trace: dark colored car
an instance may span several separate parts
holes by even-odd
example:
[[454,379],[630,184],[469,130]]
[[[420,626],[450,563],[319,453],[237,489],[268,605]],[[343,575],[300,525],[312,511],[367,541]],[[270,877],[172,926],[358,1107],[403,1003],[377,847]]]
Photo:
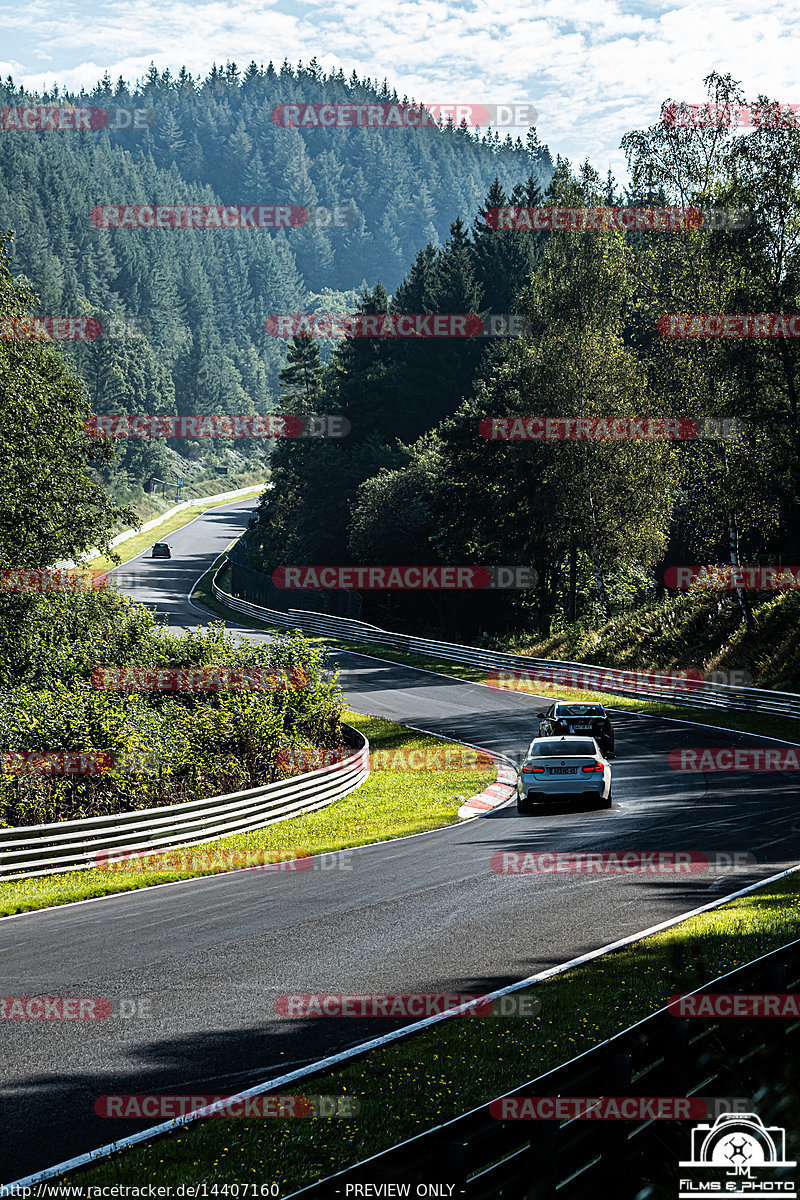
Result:
[[614,734],[609,715],[601,704],[564,701],[557,701],[546,712],[537,714],[540,721],[538,737],[588,734],[596,740],[603,754],[608,758],[615,757],[614,744]]
[[168,543],[162,542],[156,542],[152,549],[152,558],[171,558],[171,547]]

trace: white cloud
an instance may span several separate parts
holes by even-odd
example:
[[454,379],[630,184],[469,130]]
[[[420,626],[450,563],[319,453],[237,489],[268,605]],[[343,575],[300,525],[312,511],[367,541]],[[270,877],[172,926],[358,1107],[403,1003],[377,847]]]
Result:
[[31,88],[59,82],[72,88],[91,87],[107,68],[114,81],[120,75],[129,80],[145,76],[151,61],[176,73],[183,63],[195,74],[205,75],[213,61],[235,60],[242,69],[253,59],[259,63],[317,59],[326,67],[390,82],[398,91],[428,102],[532,102],[539,111],[538,134],[552,149],[578,162],[588,155],[602,174],[610,164],[619,179],[626,173],[618,142],[627,130],[656,122],[663,99],[704,100],[702,78],[713,69],[732,72],[751,97],[762,91],[785,102],[800,100],[796,76],[797,44],[792,32],[795,15],[786,0],[725,0],[699,9],[694,0],[664,0],[659,5],[617,0],[544,0],[533,12],[496,0],[429,0],[396,0],[390,5],[376,5],[374,0],[239,0],[235,3],[141,0],[95,4],[90,11],[64,0],[45,0],[33,9],[6,9],[5,34],[13,53],[0,70]]

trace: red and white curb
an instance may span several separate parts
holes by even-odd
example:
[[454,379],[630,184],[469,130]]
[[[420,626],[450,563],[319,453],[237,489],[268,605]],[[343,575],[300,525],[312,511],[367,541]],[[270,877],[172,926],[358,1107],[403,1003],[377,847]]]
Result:
[[[454,738],[444,734],[405,722],[406,727],[461,746],[466,746],[491,758],[497,767],[497,777],[496,782],[466,801],[458,810],[457,816],[464,820],[484,815],[506,803],[516,791],[518,777],[517,768],[511,759],[498,753],[494,753],[486,748]],[[409,668],[413,670],[423,670],[419,668]]]
[[508,801],[516,790],[517,784],[517,772],[514,766],[493,756],[497,765],[497,778],[496,782],[468,800],[459,808],[457,816],[462,819],[468,819],[495,809]]

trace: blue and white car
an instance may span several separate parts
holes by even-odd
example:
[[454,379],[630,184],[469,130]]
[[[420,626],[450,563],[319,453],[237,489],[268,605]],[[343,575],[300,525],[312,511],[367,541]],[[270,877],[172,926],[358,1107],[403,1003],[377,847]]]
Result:
[[612,790],[611,767],[594,738],[583,736],[538,737],[532,741],[518,772],[517,813],[530,813],[536,804],[568,800],[595,801],[600,808],[612,807]]

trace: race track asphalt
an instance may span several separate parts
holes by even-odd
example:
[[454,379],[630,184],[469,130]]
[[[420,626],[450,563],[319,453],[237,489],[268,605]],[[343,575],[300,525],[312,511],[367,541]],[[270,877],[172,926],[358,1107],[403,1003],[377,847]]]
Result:
[[[765,739],[621,712],[615,716],[614,808],[610,811],[551,811],[520,817],[512,805],[465,824],[412,838],[355,849],[341,860],[347,869],[217,875],[0,921],[1,995],[106,997],[113,1002],[149,999],[152,1017],[90,1021],[4,1021],[1,1179],[8,1182],[154,1123],[96,1117],[94,1099],[104,1094],[225,1094],[403,1024],[379,1018],[290,1019],[276,1016],[276,997],[289,993],[482,993],[624,937],[788,867],[800,857],[796,773],[673,772],[666,761],[669,750],[691,746],[769,745]],[[329,653],[351,707],[509,754],[522,752],[536,731],[537,697],[506,693],[354,653]],[[125,590],[156,609],[178,631],[209,619],[186,601],[191,585],[246,524],[252,501],[206,513],[167,538],[175,550],[173,560],[138,559],[119,569]],[[494,873],[489,862],[497,851],[561,850],[748,852],[757,861],[744,871],[680,876],[514,875]],[[240,636],[268,639],[267,632],[249,631]]]

